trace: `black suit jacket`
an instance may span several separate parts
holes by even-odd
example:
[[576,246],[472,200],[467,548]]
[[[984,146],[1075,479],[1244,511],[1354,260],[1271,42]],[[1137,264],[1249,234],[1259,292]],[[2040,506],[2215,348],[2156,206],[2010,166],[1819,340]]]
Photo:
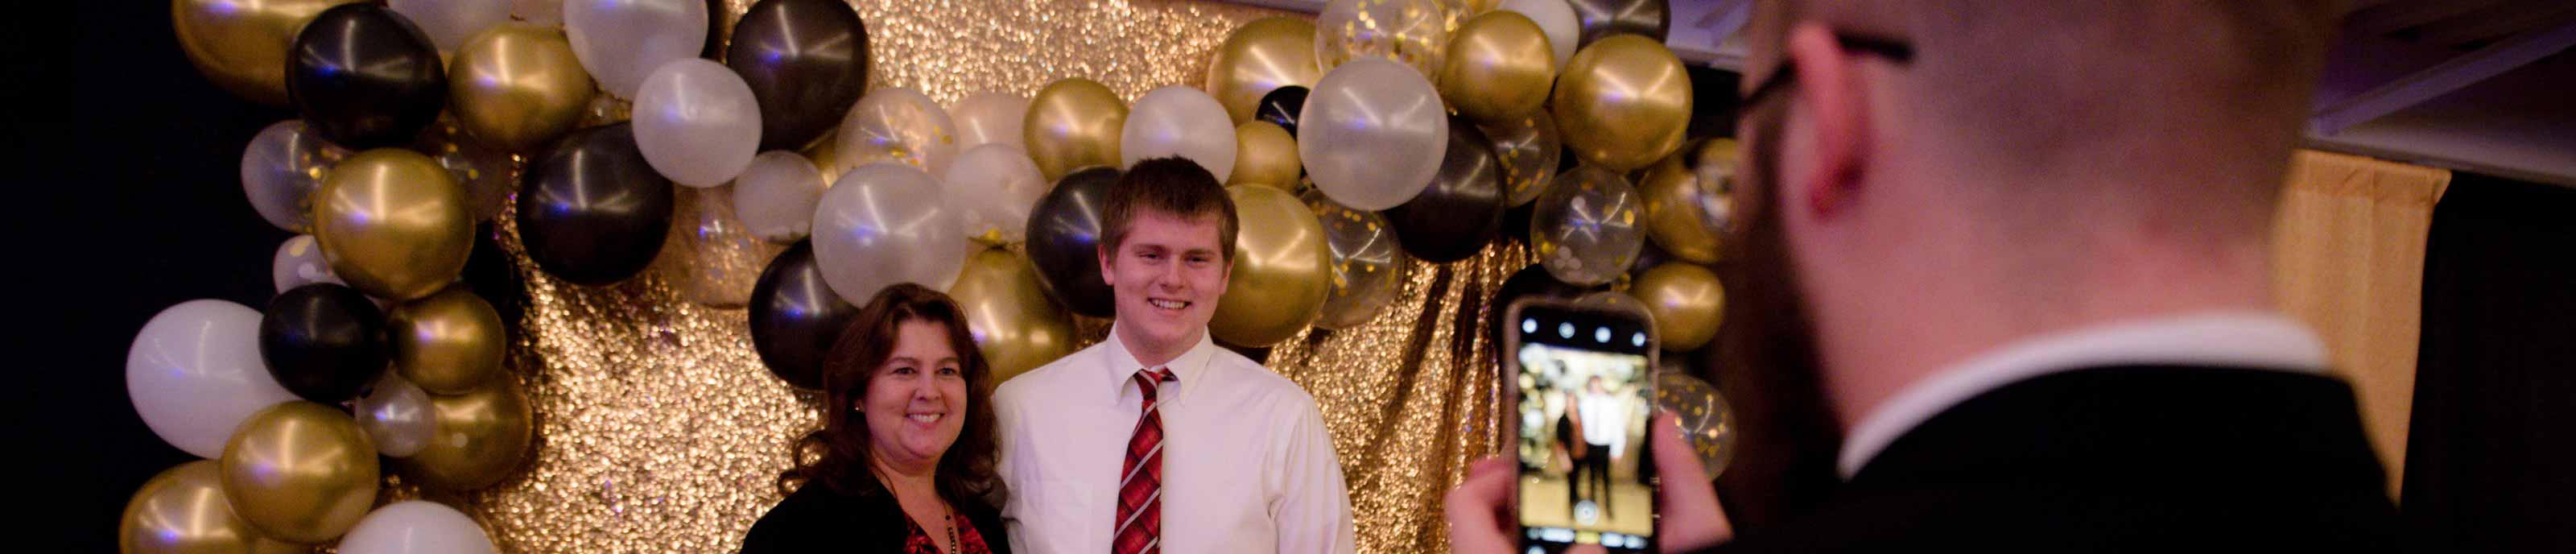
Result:
[[[818,483],[810,483],[791,494],[759,519],[745,536],[742,554],[831,552],[836,553],[901,553],[910,530],[908,517],[892,495],[879,491],[872,494],[841,495]],[[1009,554],[1010,546],[997,509],[978,501],[956,503],[955,509],[966,514],[994,554]]]
[[1715,552],[2385,552],[2399,549],[2399,518],[2385,492],[2382,469],[2367,443],[2349,386],[2331,377],[2254,369],[2213,367],[2102,367],[2047,375],[2005,385],[1939,413],[1891,443],[1816,509],[1772,528],[1751,531]]

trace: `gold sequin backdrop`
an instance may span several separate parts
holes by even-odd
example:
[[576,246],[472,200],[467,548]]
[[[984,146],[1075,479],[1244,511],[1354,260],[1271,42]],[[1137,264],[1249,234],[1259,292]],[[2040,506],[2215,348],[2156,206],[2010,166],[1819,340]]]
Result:
[[[693,305],[688,291],[717,288],[744,294],[774,248],[722,246],[719,241],[675,240],[655,269],[623,284],[591,289],[546,277],[525,257],[505,216],[502,242],[527,282],[528,310],[513,344],[512,367],[535,403],[540,437],[523,472],[491,488],[450,500],[482,520],[506,552],[730,552],[753,522],[779,499],[772,480],[788,465],[787,444],[815,424],[817,403],[767,374],[751,349],[744,310]],[[1468,458],[1493,451],[1494,371],[1480,325],[1493,289],[1530,259],[1516,243],[1499,243],[1473,259],[1437,266],[1417,262],[1397,301],[1365,327],[1297,335],[1270,351],[1268,365],[1308,389],[1319,402],[1347,478],[1361,552],[1439,552],[1447,549],[1438,503]],[[1024,0],[866,1],[856,3],[869,32],[872,87],[909,86],[947,103],[984,89],[1028,94],[1054,79],[1085,76],[1131,98],[1160,85],[1201,83],[1212,51],[1233,28],[1260,17],[1297,14],[1209,2]],[[727,30],[751,0],[726,0],[716,23]],[[1102,321],[1082,325],[1092,341],[1106,331]],[[387,496],[415,496],[417,490],[396,485]],[[679,226],[691,227],[685,201]]]

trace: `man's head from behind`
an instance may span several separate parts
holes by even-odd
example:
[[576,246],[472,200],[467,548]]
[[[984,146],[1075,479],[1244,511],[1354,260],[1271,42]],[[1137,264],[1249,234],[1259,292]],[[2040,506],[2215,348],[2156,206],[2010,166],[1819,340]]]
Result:
[[1121,342],[1141,357],[1172,356],[1196,343],[1211,319],[1218,299],[1226,289],[1239,221],[1226,191],[1209,172],[1189,160],[1174,157],[1143,160],[1128,170],[1111,187],[1101,211],[1103,219],[1099,254],[1103,278],[1113,289]]
[[1775,382],[1737,386],[1804,396],[1750,409],[1810,431],[1846,425],[1919,374],[2019,337],[2099,321],[2189,309],[2265,303],[2267,239],[2278,191],[2339,8],[2329,1],[2007,0],[1819,0],[1760,2],[1749,25],[1739,137],[1746,147],[1737,234],[1744,262],[1730,267],[1726,351],[1734,366],[1763,369],[1727,375]]

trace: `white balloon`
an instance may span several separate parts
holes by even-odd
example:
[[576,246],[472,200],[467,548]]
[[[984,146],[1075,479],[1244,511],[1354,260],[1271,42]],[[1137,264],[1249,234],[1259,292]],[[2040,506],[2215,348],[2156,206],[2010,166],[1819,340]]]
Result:
[[1580,34],[1580,26],[1575,12],[1566,0],[1502,0],[1496,9],[1516,12],[1528,17],[1540,27],[1552,47],[1557,67],[1563,68],[1576,51]]
[[697,57],[706,41],[709,25],[707,6],[703,0],[584,0],[563,3],[562,21],[572,48],[582,67],[599,82],[601,88],[621,98],[634,99],[647,76],[669,62]]
[[749,86],[733,71],[716,62],[692,58],[672,62],[653,72],[637,93],[632,128],[639,148],[649,165],[678,184],[702,188],[720,186],[742,172],[756,155],[762,129],[756,101]]
[[511,14],[516,19],[540,25],[558,26],[562,24],[564,12],[563,0],[512,0]]
[[829,288],[854,305],[864,305],[884,286],[910,281],[937,290],[947,290],[962,269],[970,244],[960,232],[955,211],[943,206],[938,184],[930,175],[912,166],[891,162],[878,162],[854,169],[840,177],[824,195],[812,219],[814,254]]
[[366,396],[359,398],[354,405],[354,417],[382,455],[399,458],[412,455],[428,444],[435,434],[435,420],[427,393],[393,372],[386,372]]
[[311,198],[318,191],[323,173],[332,163],[346,155],[346,150],[329,144],[299,120],[286,120],[269,125],[254,137],[243,153],[239,172],[246,195],[257,212],[273,225],[289,231],[306,232],[312,228]]
[[1302,109],[1297,138],[1299,156],[1315,185],[1332,200],[1354,209],[1372,211],[1388,209],[1408,201],[1429,185],[1444,159],[1448,130],[1445,108],[1431,84],[1408,66],[1378,58],[1359,58],[1338,66],[1318,80]]
[[440,53],[453,52],[484,30],[508,21],[513,11],[513,0],[389,0],[388,7],[413,23],[430,38]]
[[846,113],[837,133],[837,161],[841,166],[854,168],[881,161],[891,161],[909,165],[934,175],[944,171],[959,148],[957,128],[947,111],[926,95],[910,88],[892,87],[868,92]]
[[331,270],[313,235],[298,235],[283,242],[274,255],[272,266],[272,279],[278,293],[300,286],[316,282],[344,284]]
[[1050,187],[1035,163],[1020,147],[1008,144],[992,143],[969,148],[955,160],[944,174],[943,203],[958,211],[964,236],[975,237],[995,232],[1005,242],[1024,239],[1027,220],[1034,206]]
[[1120,150],[1123,167],[1131,167],[1140,160],[1176,155],[1194,161],[1221,180],[1231,173],[1235,160],[1237,145],[1231,118],[1224,106],[1211,96],[1195,88],[1175,85],[1154,89],[1139,97],[1132,106],[1122,129]]
[[736,215],[752,235],[766,241],[783,244],[793,243],[808,236],[815,209],[826,188],[820,171],[805,157],[794,152],[781,150],[759,154],[736,180],[733,193]]
[[968,96],[948,110],[959,132],[959,148],[966,149],[989,143],[1002,143],[1026,148],[1022,137],[1023,123],[1030,102],[1027,97],[1010,93],[987,91]]
[[341,538],[337,550],[343,554],[495,554],[497,549],[484,529],[467,515],[447,506],[428,501],[410,500],[382,506],[369,513]]
[[240,422],[259,410],[298,398],[278,384],[269,373],[259,352],[258,330],[263,316],[259,311],[229,301],[205,299],[179,303],[156,314],[137,335],[129,351],[126,372],[128,393],[139,415],[154,433],[175,447],[204,458],[218,458]]

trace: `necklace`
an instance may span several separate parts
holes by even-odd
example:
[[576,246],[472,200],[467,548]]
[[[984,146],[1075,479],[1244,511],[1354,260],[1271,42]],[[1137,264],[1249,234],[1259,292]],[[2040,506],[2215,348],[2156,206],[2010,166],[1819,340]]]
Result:
[[956,527],[955,514],[952,507],[943,511],[948,515],[944,519],[945,526],[947,530],[949,545],[948,552],[951,554],[959,554],[961,550],[962,546]]

